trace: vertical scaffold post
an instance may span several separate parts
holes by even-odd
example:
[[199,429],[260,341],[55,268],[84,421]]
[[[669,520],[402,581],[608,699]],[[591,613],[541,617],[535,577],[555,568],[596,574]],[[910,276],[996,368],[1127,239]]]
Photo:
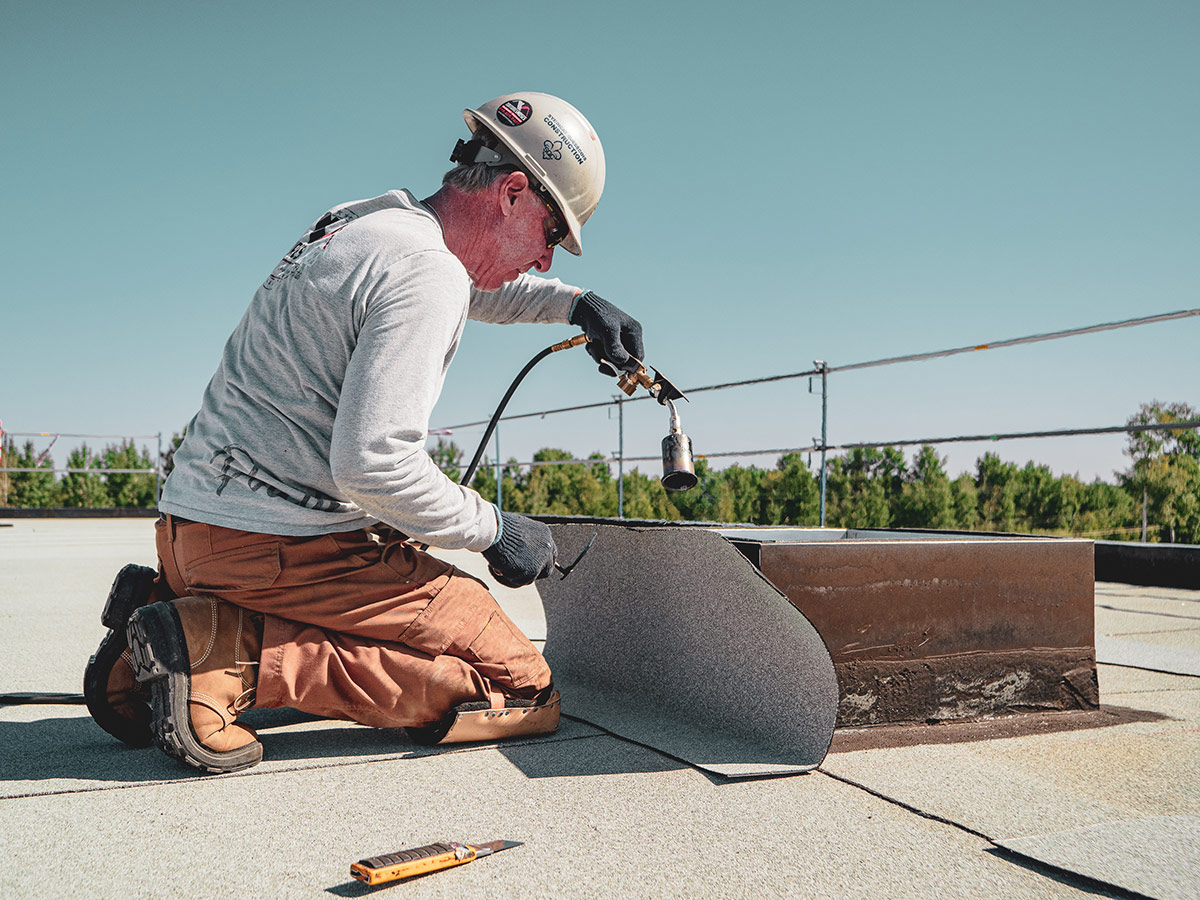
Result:
[[821,453],[819,522],[821,527],[825,527],[826,523],[827,469],[826,459],[827,451],[827,382],[828,366],[825,361],[817,360],[813,364],[821,372],[821,432],[820,449]]
[[162,432],[157,432],[157,454],[155,466],[155,472],[156,476],[155,485],[155,500],[156,506],[161,496],[161,488],[163,461],[163,449]]
[[618,505],[618,518],[623,518],[623,467],[624,445],[623,412],[623,398],[619,396],[615,397],[618,410]]

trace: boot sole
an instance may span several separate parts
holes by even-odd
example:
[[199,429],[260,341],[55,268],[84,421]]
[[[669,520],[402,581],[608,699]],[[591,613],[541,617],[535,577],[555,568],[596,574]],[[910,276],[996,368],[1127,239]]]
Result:
[[171,603],[156,603],[136,610],[128,622],[128,638],[138,681],[151,685],[151,728],[155,742],[167,755],[204,771],[215,774],[238,771],[255,765],[262,760],[262,744],[256,741],[236,750],[222,752],[212,750],[200,742],[192,728],[189,708],[190,686],[190,661],[180,619]]
[[107,686],[110,674],[124,652],[127,623],[134,610],[144,605],[149,597],[156,574],[155,569],[128,563],[117,575],[111,588],[100,620],[110,631],[102,640],[96,653],[91,656],[84,674],[84,697],[89,712],[98,725],[109,734],[131,747],[140,749],[150,746],[153,740],[149,722],[149,708],[147,704],[144,720],[136,720],[116,712],[108,701]]

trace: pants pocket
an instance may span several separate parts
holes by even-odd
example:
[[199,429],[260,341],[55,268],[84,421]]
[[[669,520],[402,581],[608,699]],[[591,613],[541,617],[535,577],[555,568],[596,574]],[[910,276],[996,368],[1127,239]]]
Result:
[[272,542],[227,550],[189,561],[181,567],[181,575],[189,590],[196,592],[216,592],[263,589],[272,586],[279,577],[281,570],[279,542]]
[[464,658],[482,675],[503,687],[518,689],[529,686],[539,690],[549,684],[549,669],[543,657],[526,637],[501,610],[497,610],[488,617],[482,629],[468,645]]
[[405,593],[403,608],[413,613],[414,617],[398,636],[397,641],[419,651],[435,656],[445,653],[457,636],[467,610],[460,604],[455,602],[455,592],[444,590],[451,580],[451,572],[446,573]]

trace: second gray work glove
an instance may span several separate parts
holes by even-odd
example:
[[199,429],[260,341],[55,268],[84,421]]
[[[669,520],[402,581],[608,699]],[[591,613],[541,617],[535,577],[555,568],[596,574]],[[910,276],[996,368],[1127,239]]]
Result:
[[639,322],[590,290],[577,297],[570,315],[569,322],[582,328],[589,339],[587,351],[599,365],[601,373],[616,375],[605,362],[612,363],[619,370],[636,370],[636,365],[630,358],[644,359],[642,328]]
[[537,579],[547,577],[555,565],[557,548],[547,525],[530,518],[514,513],[501,511],[500,516],[500,535],[496,542],[482,552],[494,577],[503,585],[514,588],[530,584]]

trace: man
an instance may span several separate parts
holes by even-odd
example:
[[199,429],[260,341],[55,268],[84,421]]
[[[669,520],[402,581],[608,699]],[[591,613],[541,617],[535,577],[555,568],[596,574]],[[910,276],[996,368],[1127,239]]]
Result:
[[429,418],[468,317],[491,322],[568,322],[584,328],[595,360],[633,369],[643,355],[640,324],[595,294],[526,272],[549,270],[556,245],[580,254],[580,232],[603,193],[605,167],[602,146],[587,120],[571,105],[547,94],[505,95],[463,115],[473,138],[458,143],[441,189],[421,202],[406,190],[339,206],[322,216],[272,271],[233,334],[175,459],[161,499],[157,527],[158,573],[130,565],[118,577],[101,620],[111,629],[88,666],[84,688],[92,714],[103,728],[134,747],[156,742],[167,753],[209,772],[233,771],[259,762],[263,750],[252,729],[236,721],[248,706],[287,707],[379,727],[407,726],[415,739],[431,742],[553,731],[558,722],[558,701],[545,660],[498,606],[483,583],[416,548],[411,541],[480,551],[501,583],[517,587],[549,574],[555,561],[555,544],[546,525],[500,509],[444,476],[424,450]]

